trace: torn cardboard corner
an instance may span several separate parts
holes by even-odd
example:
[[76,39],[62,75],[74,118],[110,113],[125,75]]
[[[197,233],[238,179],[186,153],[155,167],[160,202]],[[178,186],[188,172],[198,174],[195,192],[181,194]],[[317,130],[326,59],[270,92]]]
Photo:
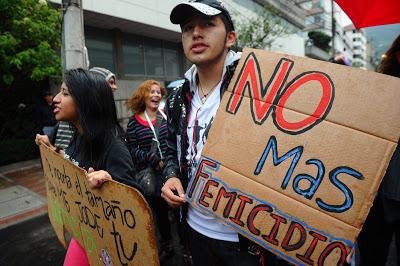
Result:
[[50,221],[61,243],[65,246],[64,229],[84,247],[89,260],[90,265],[102,264],[107,265],[159,265],[158,252],[153,225],[152,215],[149,206],[141,194],[136,189],[111,180],[103,184],[101,188],[93,189],[89,188],[86,173],[83,169],[76,166],[53,151],[45,145],[40,145],[40,149],[46,185],[49,215]]
[[283,55],[259,50],[245,49],[228,89],[224,95],[203,151],[203,159],[197,170],[196,178],[192,179],[188,191],[189,200],[194,207],[206,211],[248,238],[292,263],[309,265],[316,264],[333,265],[343,263],[363,225],[400,135],[400,105],[400,79],[380,74],[305,58]]

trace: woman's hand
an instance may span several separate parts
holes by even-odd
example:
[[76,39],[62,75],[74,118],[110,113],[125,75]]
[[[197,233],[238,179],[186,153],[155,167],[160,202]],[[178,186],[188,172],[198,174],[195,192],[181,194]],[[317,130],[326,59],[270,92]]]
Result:
[[47,135],[44,135],[36,134],[35,141],[36,145],[38,145],[38,146],[42,144],[44,144],[50,147],[53,146],[50,143],[49,139]]
[[112,179],[111,175],[106,171],[103,170],[95,171],[91,166],[88,170],[88,175],[89,187],[92,188],[97,188],[101,187],[104,182]]
[[62,155],[60,156],[64,156],[64,150],[60,149],[58,149],[51,144],[47,135],[44,135],[36,134],[35,141],[36,145],[40,146],[41,145],[45,145],[49,147],[56,152],[60,154]]

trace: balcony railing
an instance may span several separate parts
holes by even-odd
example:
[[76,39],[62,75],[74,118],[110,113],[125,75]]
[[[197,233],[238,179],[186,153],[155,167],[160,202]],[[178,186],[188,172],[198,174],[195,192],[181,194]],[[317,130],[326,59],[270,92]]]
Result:
[[305,25],[306,11],[298,6],[297,6],[295,1],[291,0],[255,0],[255,3],[256,2],[264,6],[264,5],[268,4],[276,8],[277,9],[281,12],[283,17],[291,23],[301,29],[304,29]]

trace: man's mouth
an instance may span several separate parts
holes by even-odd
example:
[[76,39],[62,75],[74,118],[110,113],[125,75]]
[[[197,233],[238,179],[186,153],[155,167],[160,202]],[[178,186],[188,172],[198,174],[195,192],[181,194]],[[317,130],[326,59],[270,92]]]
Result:
[[196,53],[200,53],[207,49],[209,47],[206,44],[202,43],[196,43],[198,44],[194,44],[191,49],[192,51]]

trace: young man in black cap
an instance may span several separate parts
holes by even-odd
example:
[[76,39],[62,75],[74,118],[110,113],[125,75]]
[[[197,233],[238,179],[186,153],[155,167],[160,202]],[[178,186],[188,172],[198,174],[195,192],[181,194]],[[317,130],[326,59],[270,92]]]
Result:
[[[194,64],[185,74],[186,81],[173,92],[167,101],[166,105],[169,133],[168,142],[169,150],[166,160],[164,173],[166,177],[165,183],[162,189],[162,196],[172,207],[185,206],[185,190],[190,179],[194,176],[208,132],[220,103],[223,93],[227,88],[241,54],[230,51],[236,40],[236,33],[229,13],[220,1],[210,0],[198,0],[177,5],[172,11],[170,17],[171,22],[181,26],[182,34],[182,45],[187,59]],[[249,251],[248,246],[242,245],[242,238],[234,231],[206,213],[200,212],[189,205],[185,214],[187,225],[187,236],[188,244],[195,265],[260,265],[260,257]]]

